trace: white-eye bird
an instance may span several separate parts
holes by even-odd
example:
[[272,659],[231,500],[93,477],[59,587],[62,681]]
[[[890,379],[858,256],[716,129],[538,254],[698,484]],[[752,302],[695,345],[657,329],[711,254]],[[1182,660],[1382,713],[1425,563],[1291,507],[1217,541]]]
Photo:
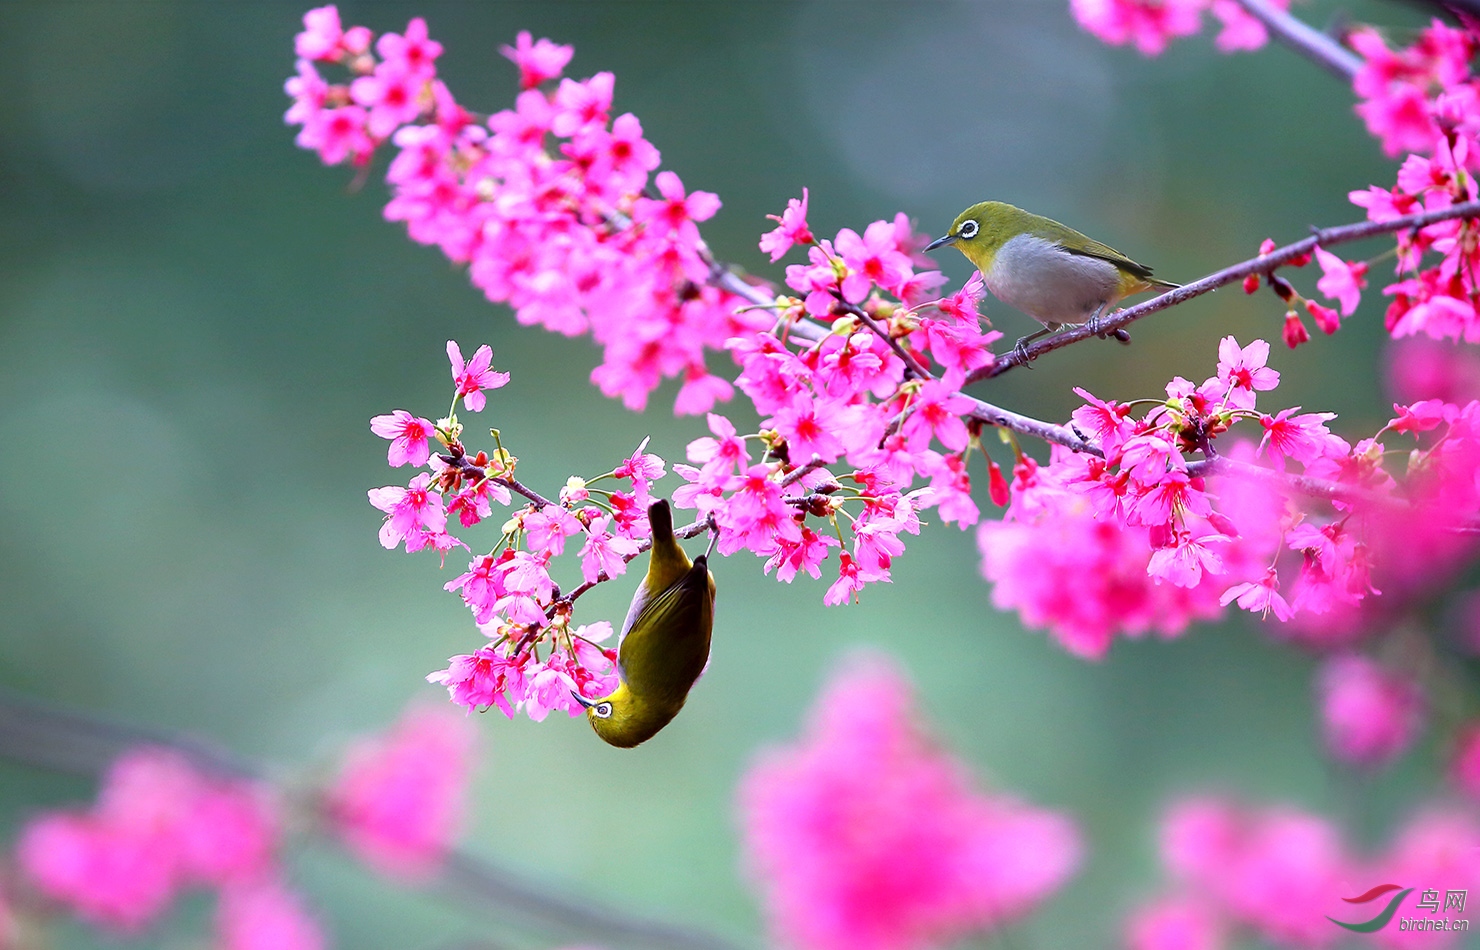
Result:
[[[948,233],[927,245],[926,252],[952,244],[978,268],[988,289],[1001,301],[1033,317],[1045,328],[1018,340],[1014,348],[1015,357],[1025,366],[1028,362],[1027,343],[1064,326],[1088,324],[1098,334],[1098,320],[1123,297],[1155,289],[1174,289],[1180,285],[1153,277],[1151,269],[1063,224],[1002,202],[988,201],[972,205],[957,216]],[[1117,329],[1116,338],[1129,343],[1129,334]]]
[[707,556],[701,555],[691,562],[675,537],[671,512],[667,500],[657,500],[649,507],[652,543],[647,574],[636,591],[623,626],[618,653],[619,686],[607,696],[594,700],[573,694],[586,708],[586,715],[597,735],[612,746],[629,748],[646,741],[668,724],[680,711],[689,692],[709,660],[716,583],[707,568]]

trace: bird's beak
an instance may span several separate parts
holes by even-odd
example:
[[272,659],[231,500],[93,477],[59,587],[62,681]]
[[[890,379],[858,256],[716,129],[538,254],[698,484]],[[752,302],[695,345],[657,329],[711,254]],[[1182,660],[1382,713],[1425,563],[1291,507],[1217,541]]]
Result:
[[948,234],[933,241],[923,249],[927,252],[932,251],[948,244],[953,244],[957,239],[955,235]]
[[569,690],[574,699],[584,707],[588,709],[595,705],[595,702],[587,699],[575,690]]

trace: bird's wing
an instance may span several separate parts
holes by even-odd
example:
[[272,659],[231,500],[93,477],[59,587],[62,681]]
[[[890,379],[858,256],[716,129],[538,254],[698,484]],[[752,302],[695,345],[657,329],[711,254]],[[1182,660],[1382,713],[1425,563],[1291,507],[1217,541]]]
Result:
[[1152,274],[1152,269],[1132,260],[1109,246],[1080,235],[1083,239],[1084,247],[1073,247],[1060,243],[1059,246],[1068,253],[1101,259],[1109,262],[1139,278],[1148,279]]
[[[712,611],[708,583],[707,565],[697,561],[681,581],[634,607],[636,612],[626,636],[620,643],[618,664],[622,678],[637,692],[649,684],[631,682],[634,673],[640,677],[643,670],[667,669],[702,656],[707,658],[709,625],[705,623],[705,611]],[[690,675],[684,689],[693,681]]]

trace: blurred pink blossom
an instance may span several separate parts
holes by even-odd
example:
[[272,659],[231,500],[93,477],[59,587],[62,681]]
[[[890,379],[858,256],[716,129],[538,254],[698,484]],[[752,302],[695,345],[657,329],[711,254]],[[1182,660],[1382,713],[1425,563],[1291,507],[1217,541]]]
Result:
[[1386,765],[1407,749],[1422,727],[1424,716],[1423,694],[1416,683],[1398,676],[1367,657],[1356,654],[1345,654],[1325,660],[1317,676],[1317,690],[1321,707],[1322,728],[1326,746],[1333,756],[1346,763],[1377,768]]
[[919,724],[909,686],[901,674],[885,660],[870,658],[849,662],[822,691],[801,740],[765,753],[742,780],[739,797],[747,862],[761,890],[771,929],[785,946],[806,950],[907,950],[936,946],[1023,915],[1060,887],[1080,863],[1080,838],[1070,819],[1010,798],[976,791],[962,763],[939,748]]
[[401,878],[419,878],[433,872],[452,845],[462,817],[477,735],[470,720],[448,707],[410,708],[386,735],[361,740],[349,749],[336,780],[325,794],[325,811],[331,824],[354,854],[381,872]]
[[104,778],[95,805],[88,811],[51,811],[36,817],[23,828],[16,852],[22,873],[39,891],[95,925],[124,933],[135,932],[153,922],[169,905],[182,887],[203,885],[218,886],[263,878],[274,867],[279,821],[276,804],[264,788],[248,781],[203,775],[178,753],[144,746],[120,756]]

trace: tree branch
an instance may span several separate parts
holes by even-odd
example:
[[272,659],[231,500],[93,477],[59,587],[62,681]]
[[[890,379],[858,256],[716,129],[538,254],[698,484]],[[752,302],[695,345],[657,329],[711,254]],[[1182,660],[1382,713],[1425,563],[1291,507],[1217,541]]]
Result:
[[[1145,316],[1177,305],[1253,274],[1268,274],[1298,257],[1312,252],[1316,246],[1328,247],[1386,233],[1420,228],[1442,221],[1463,217],[1480,217],[1480,200],[1460,203],[1444,209],[1412,214],[1384,221],[1369,221],[1316,230],[1311,236],[1234,265],[1139,304],[1122,310],[1100,321],[1100,334],[1124,327]],[[1086,325],[1061,331],[1029,346],[1028,351],[1031,358],[1095,336]],[[994,363],[967,374],[966,383],[997,377],[1018,365],[1015,357],[1009,353],[997,358]]]
[[1310,26],[1265,0],[1238,0],[1241,6],[1264,25],[1277,40],[1349,84],[1363,64],[1362,59],[1345,48],[1331,36]]
[[[739,950],[739,946],[717,935],[633,914],[576,896],[567,896],[562,888],[541,885],[485,859],[456,850],[449,855],[434,883],[435,889],[501,916],[513,915],[546,931],[605,945],[676,950]],[[121,753],[140,745],[164,746],[179,752],[204,771],[236,778],[264,779],[267,770],[208,741],[184,733],[119,723],[0,691],[0,757],[37,768],[90,778],[98,778]]]

